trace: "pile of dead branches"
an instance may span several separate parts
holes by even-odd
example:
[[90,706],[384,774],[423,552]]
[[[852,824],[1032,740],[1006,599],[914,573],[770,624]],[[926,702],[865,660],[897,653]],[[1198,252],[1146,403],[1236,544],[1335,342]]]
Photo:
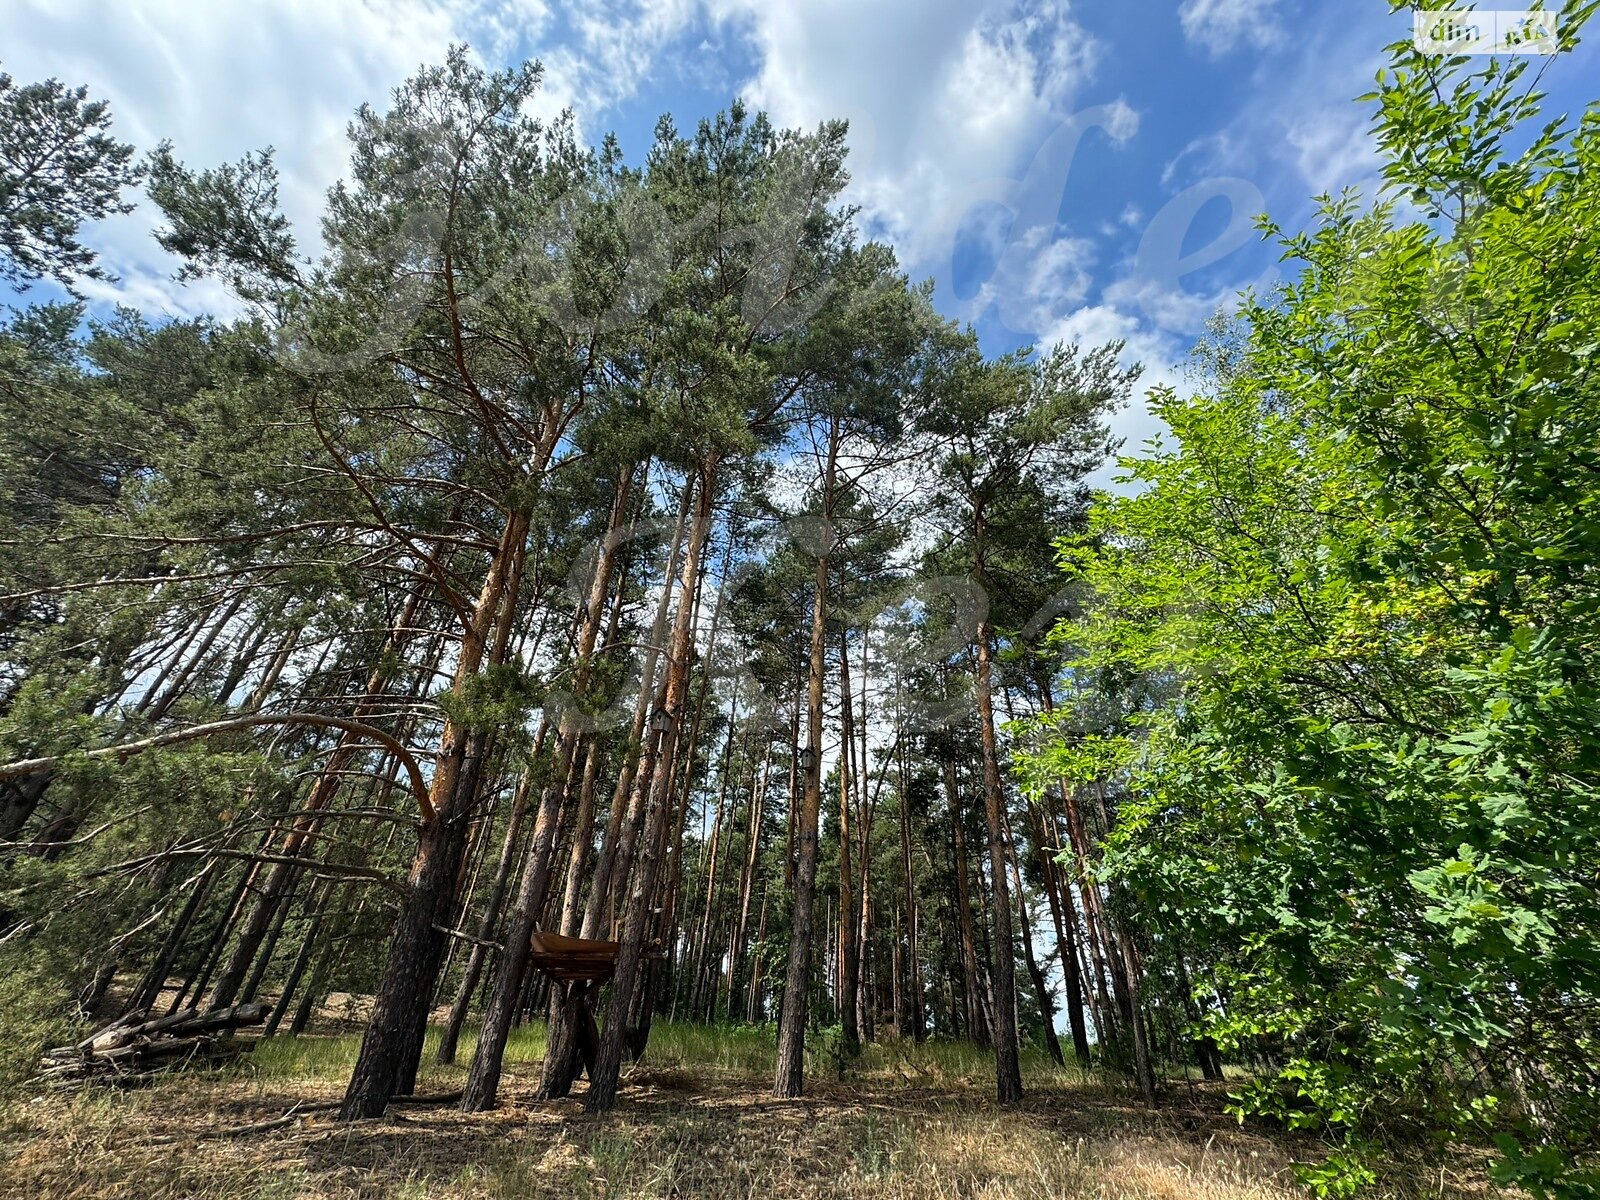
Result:
[[203,1012],[192,1008],[152,1019],[147,1012],[136,1012],[123,1017],[78,1044],[47,1050],[42,1056],[39,1079],[52,1086],[67,1087],[96,1082],[133,1086],[166,1071],[193,1065],[216,1065],[249,1051],[256,1043],[232,1036],[238,1028],[263,1023],[269,1010],[265,1004],[244,1004]]

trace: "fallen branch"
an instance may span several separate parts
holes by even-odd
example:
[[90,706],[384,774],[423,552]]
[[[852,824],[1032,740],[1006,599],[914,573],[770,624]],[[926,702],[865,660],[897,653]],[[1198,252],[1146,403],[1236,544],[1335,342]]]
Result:
[[96,1082],[127,1086],[145,1082],[174,1067],[198,1060],[213,1063],[226,1061],[253,1049],[255,1042],[235,1040],[230,1034],[239,1027],[258,1024],[266,1019],[268,1006],[260,1004],[243,1004],[205,1012],[189,1009],[152,1019],[144,1011],[127,1015],[75,1045],[47,1049],[41,1056],[40,1080],[53,1087],[62,1088]]
[[[286,1127],[303,1117],[316,1113],[338,1110],[342,1105],[342,1100],[305,1104],[297,1103],[281,1116],[263,1121],[216,1129],[201,1129],[187,1135],[160,1135],[140,1141],[141,1146],[156,1146],[176,1144],[190,1137],[197,1139],[227,1139],[247,1136]],[[463,1099],[463,1090],[428,1096],[396,1096],[389,1101],[393,1105],[420,1106],[454,1104]]]

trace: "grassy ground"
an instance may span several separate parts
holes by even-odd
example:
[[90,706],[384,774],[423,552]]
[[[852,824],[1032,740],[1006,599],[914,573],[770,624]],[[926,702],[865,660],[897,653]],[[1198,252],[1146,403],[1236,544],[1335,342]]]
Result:
[[[1164,1109],[1150,1113],[1123,1085],[1033,1059],[1026,1064],[1027,1100],[1002,1113],[991,1103],[992,1062],[970,1047],[949,1044],[873,1046],[842,1076],[821,1062],[804,1099],[780,1102],[767,1094],[774,1054],[772,1034],[762,1029],[720,1030],[657,1024],[645,1061],[629,1069],[618,1108],[600,1119],[583,1116],[579,1099],[543,1104],[531,1099],[543,1046],[542,1027],[520,1030],[508,1049],[502,1109],[469,1117],[450,1105],[397,1107],[383,1120],[342,1126],[326,1111],[310,1112],[279,1128],[230,1138],[215,1133],[337,1099],[359,1044],[356,1036],[277,1039],[261,1044],[248,1067],[211,1074],[187,1074],[141,1091],[18,1096],[0,1109],[0,1197],[82,1200],[115,1196],[199,1200],[247,1198],[703,1197],[1039,1200],[1063,1196],[1109,1200],[1256,1200],[1305,1194],[1293,1184],[1292,1161],[1316,1156],[1317,1146],[1238,1127],[1220,1112],[1221,1096],[1175,1081]],[[1398,1164],[1382,1191],[1419,1198],[1484,1194],[1449,1171]],[[433,1066],[431,1043],[418,1091],[439,1094],[459,1087],[465,1070]]]

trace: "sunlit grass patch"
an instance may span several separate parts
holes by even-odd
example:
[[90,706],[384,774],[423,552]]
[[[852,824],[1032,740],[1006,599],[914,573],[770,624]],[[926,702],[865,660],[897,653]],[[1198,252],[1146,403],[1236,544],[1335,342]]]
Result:
[[[1024,1103],[1002,1110],[994,1106],[992,1053],[952,1042],[881,1042],[867,1046],[839,1078],[810,1075],[803,1099],[779,1100],[769,1092],[777,1034],[764,1026],[703,1027],[660,1022],[642,1068],[629,1068],[616,1110],[596,1119],[581,1112],[582,1082],[569,1100],[543,1104],[532,1097],[547,1033],[540,1022],[516,1030],[508,1047],[503,1107],[469,1115],[450,1103],[398,1107],[382,1120],[342,1124],[332,1111],[360,1047],[356,1034],[263,1041],[251,1064],[220,1071],[176,1074],[140,1091],[98,1090],[40,1097],[0,1107],[0,1198],[231,1200],[467,1200],[556,1196],[572,1200],[666,1197],[832,1200],[1284,1200],[1305,1195],[1293,1182],[1289,1164],[1319,1147],[1262,1129],[1241,1129],[1221,1112],[1215,1092],[1191,1091],[1152,1111],[1123,1080],[1055,1067],[1041,1052],[1027,1055]],[[1382,1200],[1481,1200],[1482,1188],[1443,1189],[1437,1163],[1427,1178],[1386,1180]],[[475,1045],[468,1031],[457,1066],[433,1066],[436,1037],[430,1033],[418,1092],[437,1096],[458,1089]],[[240,1137],[222,1133],[297,1109],[303,1114],[290,1124]],[[1452,1161],[1452,1178],[1483,1180],[1483,1171]]]
[[[360,1054],[361,1034],[352,1033],[333,1035],[280,1036],[261,1040],[242,1069],[262,1079],[341,1079],[348,1076]],[[456,1079],[470,1062],[477,1046],[477,1026],[469,1026],[460,1037],[455,1066],[439,1067],[436,1060],[442,1030],[431,1026],[426,1036],[422,1061],[423,1078]],[[548,1033],[544,1022],[538,1021],[515,1028],[508,1039],[505,1055],[506,1063],[533,1063],[543,1061]]]
[[776,1025],[707,1025],[656,1021],[652,1028],[644,1059],[646,1067],[706,1069],[756,1077],[768,1076],[774,1072],[776,1060]]

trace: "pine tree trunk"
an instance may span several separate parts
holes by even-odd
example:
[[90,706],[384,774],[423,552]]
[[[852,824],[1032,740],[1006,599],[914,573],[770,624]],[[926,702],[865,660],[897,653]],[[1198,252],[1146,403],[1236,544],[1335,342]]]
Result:
[[919,1043],[924,1038],[926,1026],[920,969],[919,934],[919,919],[914,872],[912,828],[905,765],[905,751],[902,745],[897,752],[897,777],[900,811],[900,824],[905,914],[904,918],[906,945],[905,958],[902,970],[909,1001],[907,1010],[912,1038]]
[[767,928],[768,898],[767,886],[764,881],[755,952],[752,957],[750,984],[747,994],[746,1020],[752,1023],[756,1022],[763,1012],[764,991],[762,970]]
[[1015,963],[1010,901],[1005,858],[1006,804],[999,768],[992,697],[991,630],[987,622],[980,619],[977,631],[977,700],[992,890],[992,948],[993,1037],[996,1060],[998,1102],[1005,1104],[1021,1100],[1022,1092],[1015,1017]]
[[1154,1108],[1157,1104],[1156,1083],[1147,1030],[1140,1001],[1139,973],[1131,940],[1125,933],[1119,938],[1132,1010],[1130,1021],[1134,1045],[1136,1078],[1146,1104]]
[[[797,1097],[804,1092],[804,1043],[811,978],[820,813],[821,749],[831,528],[824,524],[826,542],[819,555],[815,579],[807,691],[807,726],[806,749],[810,762],[803,774],[803,797],[793,833],[797,851],[794,871],[791,939],[784,993],[781,1004],[774,1093],[781,1097]],[[831,425],[823,490],[824,522],[831,520],[835,472],[839,443],[837,423]]]
[[474,944],[436,1053],[436,1061],[442,1065],[454,1064],[460,1038],[489,948],[480,943],[491,940],[498,925],[509,883],[509,877],[517,858],[520,833],[534,776],[532,765],[524,768],[516,790],[503,838],[501,854],[490,887],[490,892],[477,933],[479,944]]
[[[1091,1052],[1085,1023],[1083,983],[1079,966],[1075,913],[1068,916],[1063,913],[1063,894],[1066,890],[1059,879],[1057,866],[1046,850],[1043,833],[1044,827],[1037,810],[1030,804],[1029,811],[1030,825],[1044,883],[1047,902],[1050,909],[1063,975],[1066,1006],[1075,1055],[1080,1066],[1087,1068],[1091,1061]],[[1070,893],[1066,894],[1065,905],[1070,906]]]
[[[689,1004],[691,1013],[698,1015],[701,1007],[710,945],[712,941],[711,929],[718,871],[721,853],[724,816],[729,790],[729,778],[737,718],[737,695],[734,696],[734,712],[730,718],[719,773],[718,794],[710,841],[706,852],[704,900],[698,934],[691,957],[691,982]],[[687,814],[687,790],[683,812]]]
[[854,736],[847,636],[841,633],[840,656],[840,690],[841,742],[838,766],[840,782],[839,801],[839,974],[837,1000],[841,1024],[843,1052],[850,1057],[860,1052],[860,1036],[858,1014],[858,995],[860,984],[860,961],[857,935],[859,922],[858,903],[855,899],[852,858],[852,792],[859,796],[863,790],[861,782],[852,770]]
[[314,953],[324,922],[325,917],[337,888],[337,881],[329,880],[322,888],[304,938],[284,984],[263,1028],[263,1037],[272,1037],[279,1028]]
[[163,942],[155,958],[130,995],[125,1007],[128,1012],[142,1011],[154,1006],[170,972],[178,950],[202,907],[205,903],[220,872],[221,859],[213,858],[203,869],[171,930]]
[[[606,830],[596,859],[580,935],[593,940],[611,932],[605,927],[614,876],[627,876],[642,814],[643,793],[633,786],[643,765],[640,755],[631,751],[624,757],[613,792]],[[645,655],[627,745],[638,748],[644,745],[646,721],[653,699],[658,696],[655,678],[666,621],[695,493],[695,482],[691,475],[681,488],[679,509]],[[538,1094],[543,1100],[567,1096],[578,1071],[578,1029],[569,1021],[564,1005],[553,1010]]]
[[1034,986],[1037,1001],[1043,1021],[1043,1028],[1047,1049],[1057,1066],[1065,1066],[1065,1059],[1054,1027],[1055,1005],[1044,973],[1036,956],[1032,933],[1032,925],[1014,839],[1008,839],[1013,883],[1017,893],[1018,913],[1027,967]]
[[[375,995],[374,1007],[340,1112],[344,1120],[381,1116],[392,1096],[410,1088],[420,1057],[428,1007],[442,962],[445,936],[438,926],[451,927],[455,895],[475,796],[462,784],[477,777],[476,760],[483,750],[482,735],[447,717],[440,741],[429,796],[434,817],[423,824],[384,968]],[[502,605],[513,612],[529,518],[524,510],[509,517],[477,601],[465,626],[452,685],[453,694],[462,695],[478,674],[489,647],[489,635]]]
[[531,945],[546,898],[564,794],[564,778],[553,778],[544,788],[519,889],[506,930],[490,1000],[484,1014],[477,1047],[468,1076],[462,1102],[463,1111],[482,1111],[495,1107],[504,1051],[522,997]]
[[[207,1007],[222,1008],[234,1004],[255,956],[300,869],[292,860],[272,863],[245,920],[239,928],[232,953],[213,986]],[[301,809],[276,851],[282,859],[294,859],[321,828],[323,814],[339,790],[345,770],[365,746],[360,735],[347,731],[341,733],[334,751],[313,784]],[[371,669],[363,693],[352,710],[354,720],[367,720],[383,702],[390,675],[389,661],[406,645],[420,605],[421,588],[412,590],[400,616],[387,635],[376,666]]]
[[1117,1039],[1116,1008],[1112,1005],[1108,989],[1108,977],[1115,979],[1115,973],[1108,968],[1110,956],[1107,952],[1105,930],[1099,903],[1099,891],[1091,875],[1092,863],[1091,850],[1078,806],[1069,788],[1063,782],[1060,791],[1063,807],[1062,817],[1074,855],[1077,881],[1082,902],[1086,951],[1095,987],[1093,998],[1103,1039],[1109,1041]]
[[696,603],[702,558],[714,510],[717,466],[713,463],[700,467],[701,483],[678,592],[679,606],[672,634],[662,709],[667,718],[654,751],[665,768],[655,770],[627,902],[623,912],[623,928],[607,1013],[585,1106],[589,1113],[605,1112],[614,1106],[630,1014],[634,1009],[650,909],[656,894],[657,875],[665,845],[676,732],[685,710]]
[[753,782],[752,792],[747,808],[746,841],[742,858],[739,891],[739,908],[728,949],[728,966],[726,1019],[733,1022],[739,1007],[739,988],[740,970],[746,951],[749,912],[760,846],[766,793],[770,780],[771,763],[775,744],[769,733],[763,763]]
[[960,802],[955,761],[945,761],[943,771],[952,828],[956,893],[954,897],[958,929],[966,1037],[976,1045],[986,1047],[991,1043],[984,1012],[972,916],[972,904],[970,888],[970,871],[966,849],[963,812]]

